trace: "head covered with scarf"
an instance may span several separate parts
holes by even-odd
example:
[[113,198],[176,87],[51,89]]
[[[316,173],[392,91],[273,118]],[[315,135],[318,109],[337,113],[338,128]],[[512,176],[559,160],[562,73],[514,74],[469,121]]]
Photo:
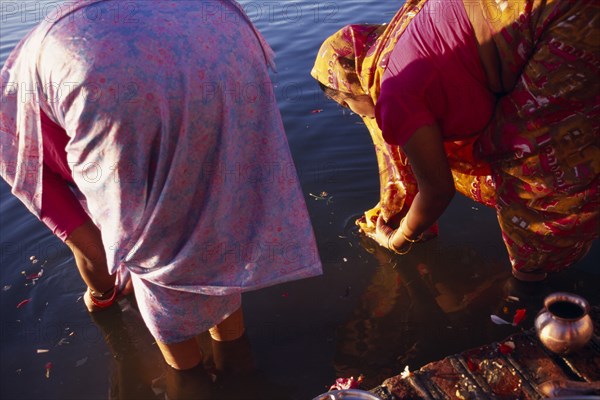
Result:
[[408,0],[388,24],[354,24],[345,26],[326,39],[321,46],[310,74],[320,83],[327,88],[356,96],[363,95],[369,95],[375,104],[379,96],[382,77],[386,69],[389,56],[402,33],[412,18],[419,12],[426,0]]
[[326,87],[341,92],[357,96],[370,94],[363,75],[363,63],[375,48],[375,43],[385,28],[385,25],[362,25],[347,25],[326,39],[319,50],[311,75],[319,82]]

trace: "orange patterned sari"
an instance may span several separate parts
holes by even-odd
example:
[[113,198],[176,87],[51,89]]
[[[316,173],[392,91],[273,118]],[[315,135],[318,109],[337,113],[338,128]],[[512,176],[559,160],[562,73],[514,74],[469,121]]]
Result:
[[[479,135],[465,141],[444,143],[458,192],[480,203],[495,207],[513,268],[523,273],[554,272],[565,268],[584,257],[599,234],[600,102],[600,4],[592,0],[579,1],[505,0],[479,0],[500,54],[503,69],[518,77],[516,85],[500,99],[491,122]],[[312,72],[313,77],[328,87],[357,95],[368,94],[376,103],[388,57],[404,30],[428,0],[409,0],[387,25],[350,25],[337,32],[323,44]],[[401,148],[386,143],[374,118],[364,118],[375,146],[380,176],[380,201],[357,222],[364,231],[374,231],[376,218],[381,214],[386,221],[406,213],[418,190],[416,180]]]

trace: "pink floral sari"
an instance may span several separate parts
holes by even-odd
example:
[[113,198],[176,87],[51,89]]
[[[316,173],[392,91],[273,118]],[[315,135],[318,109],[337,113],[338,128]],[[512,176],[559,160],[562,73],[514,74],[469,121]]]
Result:
[[122,278],[131,273],[141,311],[152,334],[165,343],[182,341],[209,328],[238,307],[240,292],[321,274],[321,267],[312,230],[266,67],[272,63],[272,51],[234,1],[128,1],[129,10],[118,10],[120,2],[93,0],[76,2],[62,18],[42,22],[13,51],[1,72],[0,148],[2,177],[11,185],[13,193],[38,217],[40,212],[44,137],[40,122],[40,109],[71,136],[66,150],[75,183],[87,201],[88,212],[101,231],[110,271]]

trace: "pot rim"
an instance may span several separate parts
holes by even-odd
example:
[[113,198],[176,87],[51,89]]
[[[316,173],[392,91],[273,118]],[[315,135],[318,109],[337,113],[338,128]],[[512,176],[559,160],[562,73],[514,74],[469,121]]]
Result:
[[[552,315],[554,317],[565,320],[576,320],[588,314],[590,309],[589,302],[581,296],[573,293],[565,292],[556,292],[547,296],[544,301],[544,306]],[[584,314],[580,317],[568,318],[558,316],[548,310],[550,306],[559,301],[563,301],[572,303],[582,308]]]
[[324,393],[314,398],[313,400],[341,400],[345,399],[352,400],[380,400],[380,398],[370,392],[357,389],[345,389],[341,390],[335,390]]

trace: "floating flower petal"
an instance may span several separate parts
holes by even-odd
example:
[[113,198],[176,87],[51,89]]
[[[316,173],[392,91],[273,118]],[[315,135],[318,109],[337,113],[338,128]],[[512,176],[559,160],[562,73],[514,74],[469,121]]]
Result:
[[355,389],[359,388],[360,385],[364,378],[361,374],[356,380],[354,377],[346,378],[340,378],[336,379],[335,384],[331,386],[329,390],[340,390]]
[[506,355],[510,354],[515,350],[515,346],[514,342],[510,341],[508,341],[500,344],[498,349],[501,353]]
[[502,325],[506,324],[507,325],[511,325],[511,323],[501,318],[496,315],[491,315],[491,321],[496,324],[498,325]]
[[405,379],[411,376],[412,374],[412,372],[410,370],[408,365],[406,365],[404,370],[401,374],[401,378],[404,379]]
[[517,326],[518,325],[525,319],[526,315],[526,309],[517,309],[513,318],[513,326]]
[[31,298],[23,300],[17,304],[16,308],[19,308],[25,305],[31,301]]
[[52,364],[51,362],[47,362],[45,366],[46,373],[45,374],[46,378],[49,379],[50,377],[50,373],[52,368]]

